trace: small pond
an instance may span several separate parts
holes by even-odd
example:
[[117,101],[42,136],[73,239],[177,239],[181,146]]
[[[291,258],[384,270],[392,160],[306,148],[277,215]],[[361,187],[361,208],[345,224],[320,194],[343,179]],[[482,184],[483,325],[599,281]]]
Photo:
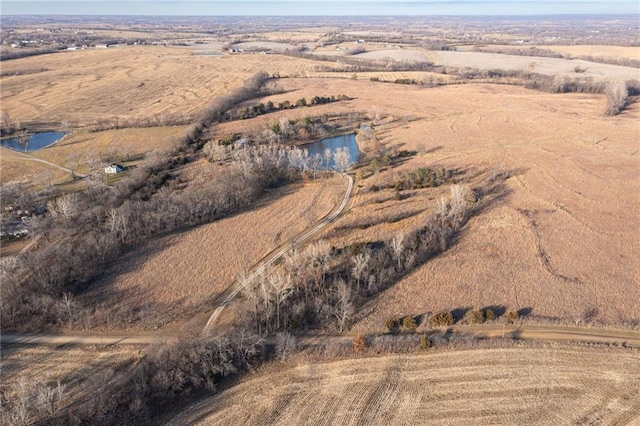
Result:
[[16,150],[16,151],[29,152],[33,152],[49,146],[53,144],[69,133],[70,132],[43,132],[39,133],[36,133],[30,136],[28,145],[26,147],[18,142],[17,138],[2,139],[0,142],[1,146]]
[[[307,150],[310,156],[317,154],[323,156],[325,151],[328,147],[333,153],[338,148],[347,147],[350,154],[350,164],[354,163],[358,160],[360,153],[355,134],[344,135],[323,139],[319,141],[302,145],[299,147]],[[333,158],[330,163],[330,167],[336,167]]]

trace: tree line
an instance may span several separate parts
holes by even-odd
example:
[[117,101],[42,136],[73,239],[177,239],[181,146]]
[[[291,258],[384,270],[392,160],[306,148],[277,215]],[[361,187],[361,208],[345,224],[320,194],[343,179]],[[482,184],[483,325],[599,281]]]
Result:
[[342,247],[335,247],[322,240],[303,249],[290,251],[282,265],[265,271],[253,280],[243,293],[245,310],[241,314],[241,326],[250,328],[260,335],[267,335],[279,332],[295,332],[332,326],[339,332],[346,330],[365,301],[387,288],[425,261],[448,248],[456,233],[479,205],[477,198],[479,194],[500,191],[500,179],[488,183],[483,189],[470,190],[467,186],[460,184],[450,185],[449,197],[443,197],[432,208],[432,213],[421,227],[401,233],[389,240],[370,242],[358,242]]

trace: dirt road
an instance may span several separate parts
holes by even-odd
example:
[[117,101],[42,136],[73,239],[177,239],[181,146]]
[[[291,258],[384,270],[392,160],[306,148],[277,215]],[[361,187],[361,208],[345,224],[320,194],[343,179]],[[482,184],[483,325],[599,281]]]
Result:
[[[10,159],[30,161],[34,161],[39,162],[58,169],[71,174],[75,174],[70,169],[63,167],[45,160],[30,156],[29,154],[19,153],[23,156],[5,156],[2,158]],[[80,174],[76,172],[75,175],[81,178],[86,177],[86,175]]]
[[209,318],[203,330],[203,334],[209,333],[217,319],[220,315],[225,307],[256,277],[262,273],[265,269],[272,265],[288,252],[294,248],[300,248],[309,242],[312,237],[316,235],[342,213],[347,205],[352,194],[354,181],[350,175],[344,175],[348,182],[348,186],[340,206],[314,227],[298,237],[293,241],[285,244],[276,249],[264,258],[256,265],[254,265],[253,272],[241,283],[234,288],[229,288],[228,293],[220,304],[214,311]]
[[[557,325],[526,325],[486,324],[475,326],[457,326],[433,329],[426,332],[430,335],[438,335],[448,339],[456,337],[493,338],[510,338],[526,340],[592,343],[609,344],[640,348],[640,331],[632,330],[588,328]],[[40,334],[24,334],[2,333],[0,337],[0,343],[5,344],[40,345],[148,345],[156,343],[178,341],[179,337],[160,334],[136,334],[115,336],[111,335],[65,334],[50,335]],[[344,343],[353,340],[353,335],[304,335],[297,338],[300,346],[313,346],[330,343]]]

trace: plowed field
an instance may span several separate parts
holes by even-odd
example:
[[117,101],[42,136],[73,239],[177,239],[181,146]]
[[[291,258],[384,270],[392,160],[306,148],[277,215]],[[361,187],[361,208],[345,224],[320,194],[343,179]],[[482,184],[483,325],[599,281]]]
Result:
[[220,425],[224,424],[387,425],[428,424],[432,425],[505,424],[555,425],[560,424],[635,424],[640,421],[640,357],[637,352],[592,348],[551,347],[544,348],[507,348],[441,352],[418,355],[394,355],[297,366],[247,379],[217,396],[200,403],[176,418],[171,424]]

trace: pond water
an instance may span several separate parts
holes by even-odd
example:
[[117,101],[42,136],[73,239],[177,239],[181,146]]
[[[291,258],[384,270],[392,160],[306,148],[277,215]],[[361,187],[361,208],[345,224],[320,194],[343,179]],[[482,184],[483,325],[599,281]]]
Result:
[[17,139],[15,138],[2,139],[0,142],[1,146],[16,150],[16,151],[29,152],[37,151],[53,144],[69,133],[70,132],[42,132],[40,133],[36,133],[30,136],[28,144],[25,150],[25,145],[19,143]]
[[[358,160],[360,153],[355,134],[348,134],[324,139],[315,142],[302,145],[300,147],[307,150],[310,156],[311,156],[317,153],[323,156],[325,151],[328,147],[333,153],[338,148],[347,147],[350,155],[350,164],[354,163]],[[330,167],[335,167],[335,163],[332,157],[330,164]]]

